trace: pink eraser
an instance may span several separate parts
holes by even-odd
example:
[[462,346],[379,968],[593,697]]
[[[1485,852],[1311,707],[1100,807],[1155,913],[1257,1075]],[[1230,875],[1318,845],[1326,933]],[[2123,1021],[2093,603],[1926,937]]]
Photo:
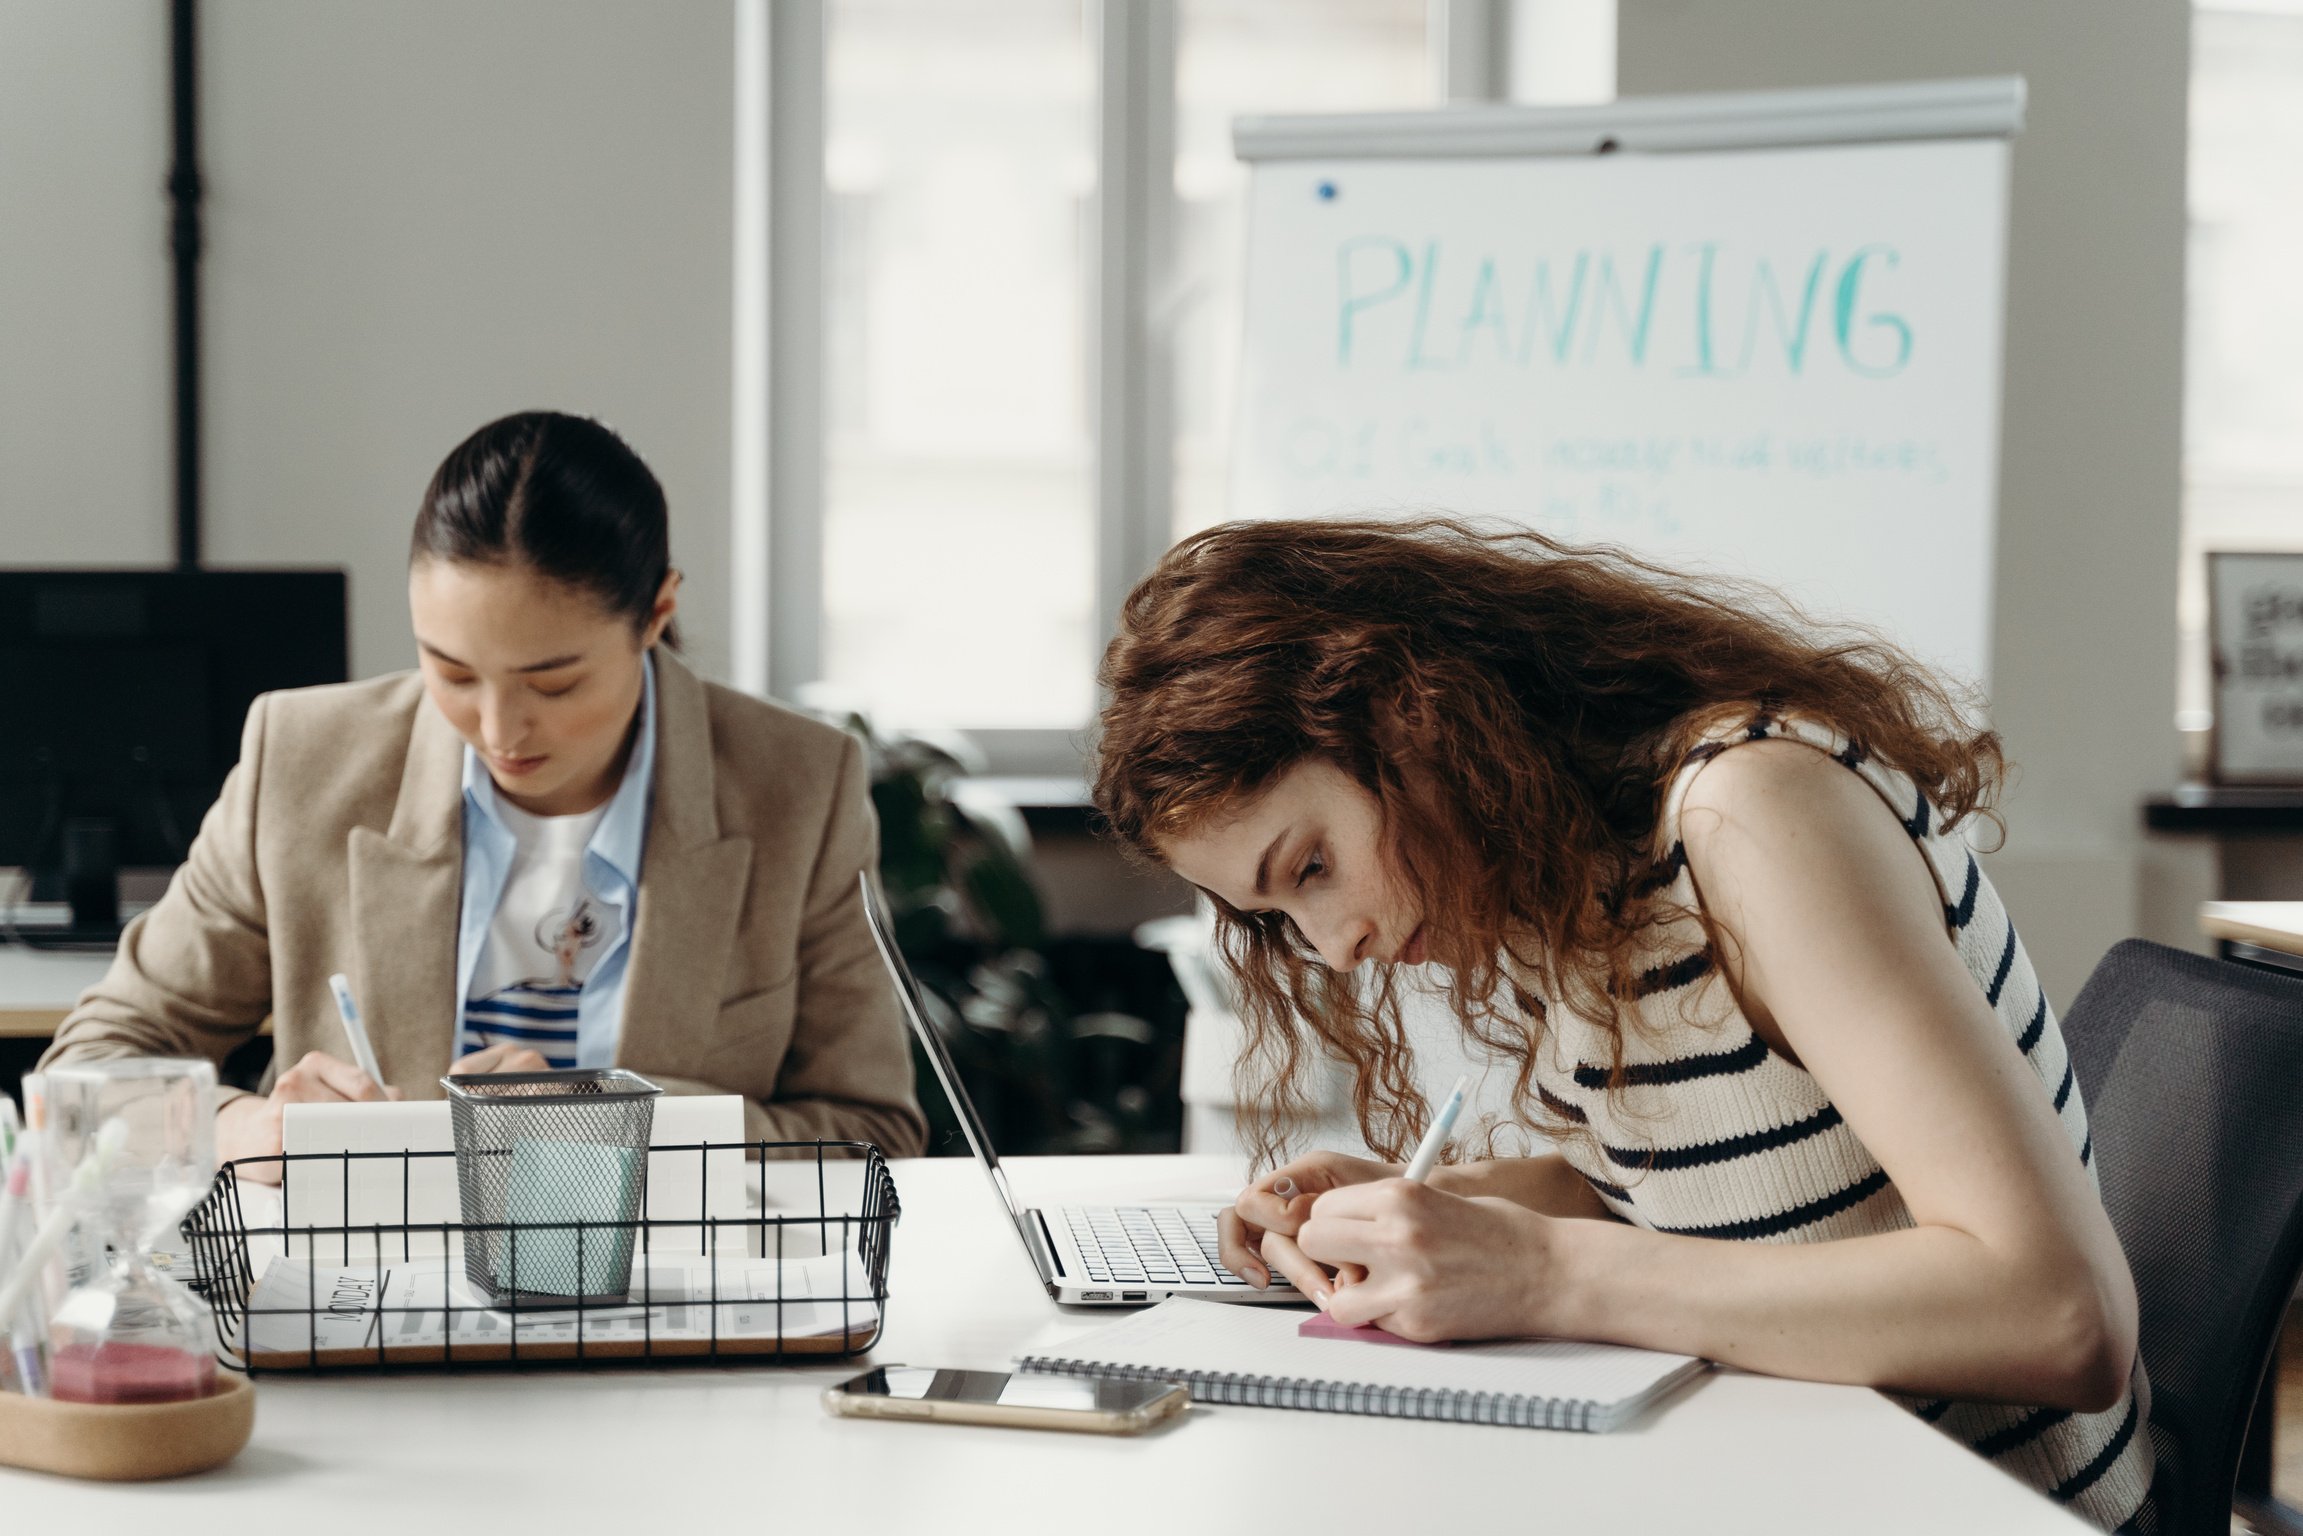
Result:
[[1318,1312],[1304,1319],[1298,1326],[1299,1337],[1329,1339],[1421,1347],[1444,1347],[1447,1341],[1426,1345],[1396,1335],[1373,1325],[1350,1327],[1336,1324],[1326,1312]]

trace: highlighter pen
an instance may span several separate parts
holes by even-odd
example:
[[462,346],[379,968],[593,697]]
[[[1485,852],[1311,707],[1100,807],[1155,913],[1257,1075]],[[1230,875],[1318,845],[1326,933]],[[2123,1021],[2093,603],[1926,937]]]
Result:
[[384,1086],[383,1074],[360,1016],[350,988],[348,977],[341,972],[329,976],[329,986],[353,1052],[355,1063],[381,1090]]

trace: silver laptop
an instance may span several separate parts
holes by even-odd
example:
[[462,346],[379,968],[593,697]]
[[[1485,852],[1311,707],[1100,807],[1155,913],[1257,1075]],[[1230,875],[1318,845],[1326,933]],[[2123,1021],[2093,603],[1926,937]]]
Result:
[[908,1020],[959,1119],[973,1153],[986,1170],[1016,1232],[1051,1297],[1061,1303],[1088,1305],[1143,1305],[1172,1296],[1256,1302],[1301,1302],[1301,1294],[1275,1272],[1270,1288],[1259,1291],[1223,1268],[1218,1260],[1217,1217],[1225,1207],[1211,1204],[1077,1205],[1048,1210],[1018,1206],[984,1127],[944,1044],[924,1015],[913,976],[894,942],[868,875],[859,876],[869,923]]

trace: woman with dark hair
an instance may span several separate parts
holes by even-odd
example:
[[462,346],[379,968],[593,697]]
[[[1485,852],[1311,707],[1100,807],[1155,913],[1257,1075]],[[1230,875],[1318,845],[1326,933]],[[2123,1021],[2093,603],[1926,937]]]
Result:
[[[412,538],[408,585],[419,671],[261,697],[249,713],[240,759],[163,899],[126,929],[110,973],[77,1004],[46,1060],[140,1053],[223,1056],[273,1019],[276,1069],[266,1094],[230,1093],[217,1113],[221,1156],[277,1154],[285,1103],[438,1096],[441,1074],[624,1065],[676,1093],[740,1093],[751,1139],[856,1138],[905,1155],[923,1143],[906,1035],[870,939],[855,877],[876,864],[877,834],[859,745],[843,732],[696,678],[671,652],[681,575],[670,565],[665,497],[652,472],[615,433],[594,421],[539,411],[489,423],[450,453],[426,490]],[[347,973],[369,1028],[384,1082],[354,1066],[327,980]]]
[[[1689,1353],[1763,1372],[1873,1385],[2106,1529],[2148,1521],[2151,1469],[2134,1284],[2096,1190],[2086,1114],[2054,1016],[1966,834],[1994,817],[2002,750],[1946,687],[1893,648],[1865,634],[1819,635],[1765,592],[1693,581],[1620,554],[1433,521],[1234,523],[1186,540],[1132,593],[1107,659],[1094,799],[1121,841],[1207,892],[1250,1033],[1240,1078],[1263,1171],[1224,1220],[1224,1262],[1258,1286],[1277,1268],[1345,1325],[1376,1324],[1415,1340],[1558,1334]],[[1429,961],[1476,1046],[1515,1069],[1516,1120],[1553,1140],[1553,1154],[1467,1161],[1410,1184],[1398,1164],[1426,1118],[1399,1018],[1400,967]],[[1270,1167],[1308,1063],[1325,1055],[1349,1064],[1372,1161],[1322,1153]]]

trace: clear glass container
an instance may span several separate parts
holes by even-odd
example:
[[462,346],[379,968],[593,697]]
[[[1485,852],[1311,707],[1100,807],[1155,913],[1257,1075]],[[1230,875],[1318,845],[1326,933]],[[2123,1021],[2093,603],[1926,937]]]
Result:
[[207,1060],[139,1057],[73,1063],[52,1068],[44,1075],[51,1154],[60,1181],[92,1151],[104,1123],[118,1118],[128,1134],[103,1183],[103,1214],[83,1223],[143,1250],[172,1237],[177,1225],[206,1194],[215,1176],[215,1067]]
[[49,1393],[59,1399],[92,1403],[151,1403],[203,1397],[214,1391],[216,1371],[212,1314],[204,1301],[154,1266],[143,1248],[110,1244],[104,1271],[69,1292],[50,1322]]
[[47,1115],[57,1167],[68,1170],[95,1153],[104,1126],[117,1119],[127,1131],[67,1254],[72,1286],[53,1311],[50,1329],[50,1391],[56,1398],[97,1403],[162,1402],[203,1396],[215,1389],[215,1334],[209,1306],[152,1261],[155,1245],[175,1246],[176,1227],[207,1192],[214,1176],[215,1070],[205,1059],[127,1058],[54,1067],[46,1076]]

